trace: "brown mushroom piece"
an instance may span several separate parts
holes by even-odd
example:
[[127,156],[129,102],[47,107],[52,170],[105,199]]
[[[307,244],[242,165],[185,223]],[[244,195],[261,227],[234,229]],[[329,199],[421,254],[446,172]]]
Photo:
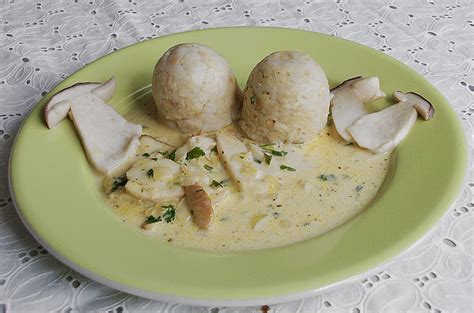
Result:
[[412,104],[420,116],[425,120],[429,120],[433,118],[435,110],[432,104],[426,99],[422,96],[414,92],[404,93],[400,91],[395,91],[393,94],[395,98],[401,102]]
[[194,222],[198,228],[204,230],[208,230],[212,220],[213,214],[213,210],[211,201],[209,197],[203,188],[198,184],[197,183],[188,186],[184,186],[186,199],[186,203],[193,217]]

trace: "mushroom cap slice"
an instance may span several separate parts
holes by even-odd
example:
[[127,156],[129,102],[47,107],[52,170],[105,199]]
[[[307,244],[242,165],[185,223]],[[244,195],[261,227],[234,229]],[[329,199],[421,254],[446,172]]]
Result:
[[401,102],[409,103],[409,104],[413,105],[416,110],[421,117],[425,120],[429,120],[433,118],[435,110],[432,104],[426,99],[417,93],[413,92],[404,93],[400,91],[395,91],[393,94],[395,98]]
[[358,94],[361,100],[365,103],[374,101],[381,98],[385,97],[385,93],[380,90],[380,82],[378,77],[370,77],[366,78],[360,78],[353,81],[350,85]]
[[189,186],[185,186],[184,189],[185,189],[186,203],[193,217],[193,221],[199,229],[208,230],[212,220],[213,214],[213,210],[211,200],[203,188],[199,184],[195,183],[195,184]]
[[380,111],[366,115],[357,120],[354,124],[347,128],[347,130],[358,145],[369,150],[374,153],[385,153],[394,149],[407,135],[417,119],[417,113],[412,104],[401,102]]
[[345,130],[358,119],[368,113],[363,103],[360,98],[356,95],[353,89],[349,88],[342,88],[333,93],[333,97],[331,100],[332,105],[331,109],[333,122],[336,129],[338,133],[344,140],[349,142],[352,141],[352,136]]
[[378,77],[371,77],[365,78],[358,76],[345,81],[331,91],[333,95],[331,102],[331,111],[334,124],[339,135],[346,141],[353,141],[346,129],[358,119],[368,113],[364,105],[364,103],[376,100],[386,95],[380,90]]
[[79,96],[92,93],[104,101],[111,99],[115,91],[116,85],[116,81],[114,76],[107,81],[102,83],[93,82],[79,83],[62,90],[53,96],[48,102],[45,107],[45,118],[48,128],[53,129],[66,117],[71,108],[74,99],[77,99]]

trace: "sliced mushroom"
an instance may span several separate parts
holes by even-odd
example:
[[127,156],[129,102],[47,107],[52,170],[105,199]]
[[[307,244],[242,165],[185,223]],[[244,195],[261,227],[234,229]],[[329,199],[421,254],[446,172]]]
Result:
[[404,93],[400,91],[395,91],[393,94],[395,98],[401,102],[409,103],[409,104],[413,105],[416,110],[421,117],[425,120],[429,120],[434,117],[435,110],[431,103],[426,99],[417,93],[413,92]]
[[368,113],[364,105],[364,103],[376,100],[386,95],[380,90],[379,83],[379,79],[375,77],[364,78],[360,77],[355,77],[344,82],[332,90],[331,109],[334,124],[339,135],[346,141],[352,141],[351,135],[347,132],[347,128],[351,125],[358,119]]
[[236,159],[248,152],[248,149],[245,144],[236,138],[236,137],[225,132],[219,132],[216,136],[218,154],[224,166],[229,173],[231,178],[238,188],[238,189],[242,191],[245,185],[244,183],[246,179],[243,169],[245,164]]
[[417,113],[412,104],[401,102],[385,109],[374,113],[368,114],[358,119],[354,124],[347,128],[348,132],[356,142],[360,146],[369,150],[374,153],[385,153],[390,151],[396,147],[406,136],[414,124],[417,118]]
[[194,184],[192,185],[183,187],[185,188],[186,203],[192,214],[194,222],[199,229],[208,230],[210,226],[212,220],[213,214],[213,210],[211,201],[209,197],[203,188],[198,184]]
[[142,129],[140,125],[130,123],[125,119],[111,106],[105,103],[103,99],[111,97],[115,88],[115,81],[113,78],[102,84],[89,83],[76,85],[62,91],[55,95],[46,106],[45,117],[49,128],[53,128],[69,114],[81,139],[83,145],[90,162],[97,170],[110,176],[119,175],[123,173],[133,160],[139,147],[139,139]]
[[180,165],[171,160],[162,158],[161,153],[151,154],[149,158],[144,158],[136,161],[126,173],[128,181],[125,187],[126,191],[139,199],[150,201],[161,201],[169,199],[182,197],[184,194],[183,188],[181,187],[182,173]]
[[155,152],[159,152],[164,153],[174,151],[175,147],[170,145],[167,143],[160,141],[160,140],[149,135],[142,135],[139,139],[140,143],[140,147],[138,152],[138,156],[140,156],[147,153],[150,154]]
[[110,100],[113,96],[116,86],[116,81],[114,76],[107,81],[102,83],[94,82],[79,83],[64,89],[53,96],[48,102],[45,107],[45,118],[47,125],[50,129],[54,128],[66,117],[70,110],[72,104],[72,100],[82,95],[92,93],[104,101]]

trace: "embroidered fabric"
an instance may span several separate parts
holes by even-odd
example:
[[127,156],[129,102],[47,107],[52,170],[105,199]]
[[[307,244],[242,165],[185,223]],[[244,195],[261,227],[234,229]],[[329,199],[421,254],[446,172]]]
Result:
[[433,233],[408,251],[361,279],[351,280],[308,299],[271,306],[271,311],[288,312],[472,312],[474,293],[473,271],[474,249],[474,167],[472,162],[474,109],[474,2],[470,0],[385,0],[381,1],[359,0],[316,1],[238,0],[198,1],[78,0],[38,1],[0,0],[0,280],[0,312],[60,312],[83,311],[131,312],[140,311],[167,312],[253,312],[261,308],[203,308],[153,301],[132,296],[101,285],[74,272],[50,256],[26,231],[15,212],[8,189],[7,174],[8,159],[13,140],[23,118],[44,95],[68,75],[101,56],[134,43],[172,33],[212,27],[247,25],[287,27],[322,32],[355,41],[387,53],[418,71],[440,90],[456,110],[468,138],[471,159],[467,182],[460,197],[436,227]]

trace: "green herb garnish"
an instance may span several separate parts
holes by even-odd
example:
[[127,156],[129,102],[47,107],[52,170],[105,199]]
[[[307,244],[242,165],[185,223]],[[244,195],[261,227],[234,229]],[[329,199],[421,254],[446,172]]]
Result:
[[272,155],[270,154],[268,154],[264,152],[264,160],[267,165],[270,165],[272,159]]
[[145,153],[141,155],[144,157],[148,157],[151,155],[149,153]]
[[176,154],[176,150],[173,150],[173,151],[169,153],[166,157],[167,158],[173,161],[175,161]]
[[211,173],[213,169],[214,168],[206,164],[203,165],[203,166],[207,171]]
[[174,206],[172,205],[166,205],[168,206],[161,206],[167,210],[162,214],[163,219],[167,222],[165,223],[169,223],[175,220],[176,214],[176,210]]
[[152,215],[151,215],[147,216],[147,217],[145,221],[145,224],[149,224],[156,223],[162,221],[162,220],[161,216],[156,217]]
[[318,178],[323,181],[334,181],[336,179],[335,175],[331,174],[326,175],[324,174],[323,174],[318,177]]
[[154,170],[153,169],[149,169],[147,172],[147,177],[150,178],[154,177]]
[[275,150],[269,147],[271,147],[277,144],[273,143],[269,143],[271,144],[264,144],[259,146],[265,151],[263,152],[265,152],[269,153],[275,156],[285,156],[289,153],[285,151],[281,151]]
[[296,171],[296,169],[285,165],[280,165],[280,169],[282,170],[291,171]]
[[219,188],[221,188],[225,186],[224,181],[219,182],[215,180],[213,180],[209,186],[215,188],[221,187]]
[[159,159],[157,158],[149,158],[152,160],[157,161]]
[[364,187],[363,185],[360,185],[356,186],[356,192],[360,192]]
[[126,175],[125,175],[118,177],[113,183],[111,190],[111,192],[115,192],[117,189],[126,185],[128,181],[128,177],[127,179]]
[[205,155],[205,152],[199,147],[195,147],[189,151],[186,156],[186,160],[190,160],[198,158]]
[[254,158],[254,161],[259,164],[263,163],[262,162],[261,160]]

